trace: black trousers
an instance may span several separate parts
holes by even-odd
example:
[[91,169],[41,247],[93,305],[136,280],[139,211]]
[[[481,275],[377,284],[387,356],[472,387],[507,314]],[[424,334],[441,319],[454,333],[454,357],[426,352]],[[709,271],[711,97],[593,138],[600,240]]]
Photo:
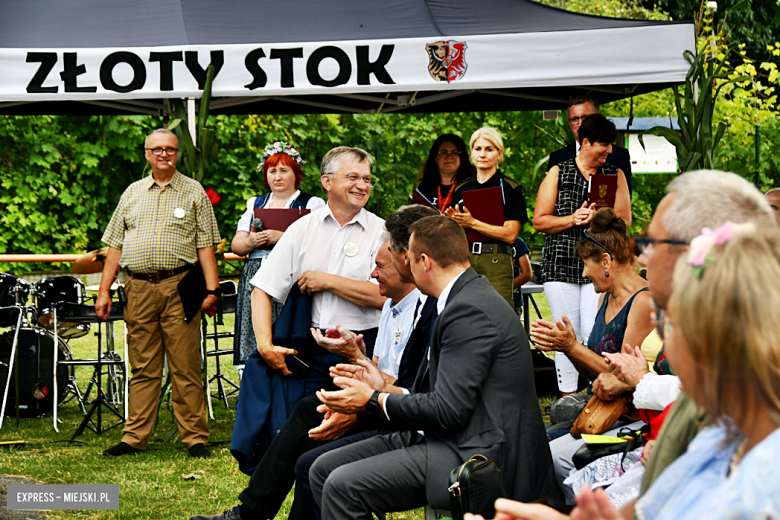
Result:
[[[315,395],[300,400],[279,433],[270,446],[250,479],[249,483],[239,496],[242,516],[249,520],[254,518],[271,519],[275,517],[295,482],[294,467],[299,457],[304,453],[328,442],[313,440],[308,435],[309,430],[321,424],[324,415],[315,409],[321,404]],[[309,502],[303,494],[299,494],[297,488],[289,518],[291,520],[311,519],[313,515]]]

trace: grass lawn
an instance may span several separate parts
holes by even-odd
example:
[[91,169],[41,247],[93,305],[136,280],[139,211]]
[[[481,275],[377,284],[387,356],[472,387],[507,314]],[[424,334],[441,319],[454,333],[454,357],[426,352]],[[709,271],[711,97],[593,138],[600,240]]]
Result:
[[[220,401],[213,400],[214,419],[209,421],[211,436],[209,446],[214,456],[210,460],[191,459],[176,433],[171,441],[165,435],[175,429],[171,405],[162,406],[158,415],[159,422],[146,453],[138,456],[126,456],[118,458],[103,457],[101,452],[121,441],[121,426],[99,436],[88,430],[72,444],[68,442],[84,416],[74,400],[59,409],[59,433],[53,432],[51,413],[39,418],[21,419],[18,427],[15,418],[6,418],[0,434],[0,441],[25,440],[28,446],[18,450],[0,450],[0,474],[26,478],[47,484],[118,484],[120,488],[120,509],[116,511],[49,511],[47,517],[61,519],[90,518],[105,519],[187,519],[193,514],[216,514],[237,504],[237,495],[246,485],[248,477],[241,473],[229,451],[235,413],[232,408],[237,397],[229,398],[231,409],[227,409]],[[96,358],[97,352],[94,324],[89,334],[68,343],[76,359]],[[222,369],[229,379],[238,383],[238,374],[232,364],[232,355],[221,357]],[[79,367],[75,370],[79,386],[83,391],[92,374],[92,367]],[[393,519],[424,519],[421,510],[392,514]],[[549,306],[541,293],[535,299],[545,317],[549,319]],[[122,350],[123,326],[119,321],[115,333],[118,352]],[[551,399],[543,397],[539,400],[547,422]],[[225,315],[225,324],[220,330],[233,331],[233,315]],[[276,519],[285,519],[289,510],[290,496]],[[209,359],[209,375],[214,375],[215,357]],[[220,340],[220,348],[229,348],[232,340]],[[108,425],[109,414],[105,414],[104,425]],[[212,393],[216,394],[216,384],[212,383]],[[209,342],[207,349],[213,350],[213,343]],[[532,309],[532,320],[537,317]],[[3,509],[0,519],[6,517]]]

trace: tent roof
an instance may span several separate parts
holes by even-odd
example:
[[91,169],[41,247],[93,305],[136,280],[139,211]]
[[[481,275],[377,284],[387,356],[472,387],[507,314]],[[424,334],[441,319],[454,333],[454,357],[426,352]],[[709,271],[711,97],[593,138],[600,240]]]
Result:
[[237,44],[250,42],[279,43],[426,37],[452,35],[477,35],[623,28],[682,23],[606,18],[574,13],[526,0],[357,0],[287,2],[248,0],[213,1],[207,0],[0,0],[0,48],[57,48],[138,47],[209,44]]
[[[689,69],[682,52],[695,49],[693,23],[605,18],[569,12],[527,0],[291,0],[283,1],[257,0],[0,0],[0,114],[165,114],[170,98],[199,98],[203,91],[198,74],[217,55],[221,64],[213,88],[212,113],[334,113],[447,112],[561,109],[573,97],[587,95],[603,103],[680,84]],[[301,54],[284,58],[279,55],[294,51]]]

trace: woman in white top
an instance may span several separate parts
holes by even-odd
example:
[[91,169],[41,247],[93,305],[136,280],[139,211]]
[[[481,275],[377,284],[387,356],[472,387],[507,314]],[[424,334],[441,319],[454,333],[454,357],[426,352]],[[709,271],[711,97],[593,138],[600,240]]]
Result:
[[[275,230],[256,230],[252,223],[254,219],[254,209],[284,209],[297,208],[314,210],[325,205],[325,200],[298,190],[304,175],[299,164],[303,162],[299,151],[284,141],[270,143],[265,149],[257,171],[263,174],[263,182],[270,191],[247,201],[247,208],[238,223],[236,234],[231,243],[231,250],[238,255],[248,255],[239,280],[234,343],[234,364],[244,364],[249,355],[257,348],[253,329],[251,310],[251,294],[253,287],[249,282],[284,232]],[[281,310],[281,304],[273,302],[273,319],[275,320]]]

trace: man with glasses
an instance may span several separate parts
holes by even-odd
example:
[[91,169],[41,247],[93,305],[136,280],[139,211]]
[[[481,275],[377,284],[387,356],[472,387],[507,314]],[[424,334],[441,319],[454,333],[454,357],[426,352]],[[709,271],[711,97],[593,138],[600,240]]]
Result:
[[[647,266],[647,280],[656,309],[656,325],[661,337],[667,324],[663,314],[672,294],[674,270],[678,259],[687,252],[690,240],[699,235],[704,227],[715,229],[727,222],[739,223],[752,222],[759,226],[776,226],[771,208],[759,191],[743,178],[733,173],[709,170],[699,170],[680,175],[667,186],[667,194],[659,204],[644,237],[636,238],[640,262]],[[668,414],[646,466],[640,496],[644,493],[667,466],[683,453],[703,423],[694,402],[683,393],[679,395]],[[620,374],[621,381],[636,387],[634,402],[639,409],[652,402],[663,404],[662,398],[666,395],[666,402],[679,392],[679,379],[672,375],[658,375],[650,373],[643,357],[617,354],[625,364],[625,376]],[[656,369],[664,365],[663,349],[656,362]],[[662,373],[668,374],[668,366]]]
[[200,373],[200,313],[187,323],[177,285],[196,262],[200,263],[205,277],[208,294],[200,306],[202,312],[212,308],[220,293],[217,269],[213,246],[221,241],[211,203],[200,183],[177,172],[178,144],[176,136],[168,130],[159,129],[146,136],[145,157],[151,167],[151,175],[132,184],[123,194],[102,239],[109,247],[105,262],[96,307],[97,316],[106,320],[111,308],[110,287],[120,266],[128,270],[126,284],[127,302],[124,308],[124,319],[128,328],[128,350],[132,376],[129,388],[129,411],[121,443],[102,453],[110,457],[143,452],[146,448],[157,416],[164,354],[171,374],[174,412],[180,436],[192,457],[207,458],[211,455],[205,445],[209,437]]
[[[594,114],[600,113],[599,106],[596,101],[586,97],[579,97],[571,100],[567,113],[567,117],[569,125],[575,137],[575,142],[565,147],[551,153],[548,164],[548,170],[554,166],[573,158],[579,155],[580,145],[577,140],[578,136],[578,130],[584,116]],[[612,152],[607,158],[607,163],[613,164],[623,171],[630,192],[633,192],[633,185],[630,156],[626,149],[613,144],[612,148]]]
[[[328,368],[346,359],[318,346],[309,335],[309,327],[325,330],[342,326],[364,336],[367,357],[371,359],[382,307],[385,301],[375,280],[371,279],[377,253],[383,241],[384,220],[364,209],[376,181],[371,174],[372,158],[362,149],[340,146],[324,155],[321,166],[321,183],[329,199],[327,205],[314,211],[291,224],[250,282],[254,287],[252,294],[252,319],[258,352],[248,358],[243,380],[254,384],[252,391],[242,385],[242,399],[271,399],[258,413],[237,415],[232,450],[248,472],[279,433],[269,423],[286,419],[297,400],[322,388],[333,387]],[[296,317],[291,336],[303,338],[306,347],[296,350],[273,344],[271,301],[285,303],[288,299]],[[281,399],[280,394],[269,390],[282,386],[287,389]],[[289,381],[293,368],[298,373]]]

